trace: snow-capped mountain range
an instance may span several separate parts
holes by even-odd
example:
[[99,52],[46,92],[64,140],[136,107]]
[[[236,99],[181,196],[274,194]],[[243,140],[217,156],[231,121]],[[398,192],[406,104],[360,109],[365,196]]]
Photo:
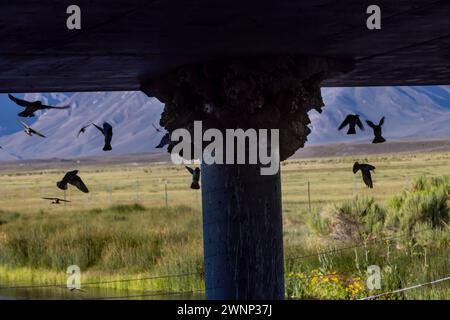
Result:
[[[48,138],[30,137],[21,131],[17,122],[18,132],[0,137],[0,160],[43,158],[66,158],[105,155],[117,155],[135,153],[150,153],[162,150],[154,148],[165,133],[156,131],[152,124],[158,125],[163,106],[157,99],[148,97],[140,92],[92,92],[90,93],[64,93],[26,94],[17,96],[29,100],[42,100],[44,104],[61,105],[71,104],[71,108],[66,110],[52,110],[37,112],[35,119],[19,119],[31,124],[33,128],[47,136]],[[325,104],[322,115],[312,110],[310,114],[312,132],[308,138],[308,144],[322,144],[338,142],[371,142],[372,130],[365,124],[366,130],[352,136],[346,136],[346,128],[338,132],[337,128],[348,113],[358,113],[363,121],[368,119],[377,124],[382,116],[386,117],[383,134],[387,140],[445,138],[450,136],[450,86],[424,86],[420,87],[368,87],[346,88],[323,88],[322,93]],[[102,152],[103,137],[95,127],[91,126],[77,138],[77,133],[81,127],[92,122],[101,125],[105,120],[113,126],[112,152]],[[18,116],[11,119],[0,119],[0,126],[5,122],[18,121]],[[20,112],[22,108],[18,107],[16,112]],[[10,105],[1,107],[14,108]]]
[[[422,86],[418,87],[366,87],[344,88],[322,88],[322,94],[325,105],[322,115],[314,111],[310,113],[312,124],[312,132],[308,139],[310,143],[323,144],[334,142],[370,141],[373,134],[372,129],[366,125],[365,120],[371,120],[376,125],[384,115],[385,121],[383,127],[383,135],[388,141],[409,139],[414,140],[422,140],[434,138],[450,138],[450,86]],[[347,128],[337,131],[338,127],[348,113],[358,113],[366,129],[362,132],[357,129],[357,135],[351,136],[346,135]]]
[[[108,156],[133,153],[146,153],[153,152],[165,132],[157,132],[152,123],[159,128],[159,118],[164,106],[154,98],[150,98],[140,92],[95,92],[91,93],[57,94],[25,94],[24,99],[29,100],[42,100],[44,104],[57,105],[65,105],[70,104],[72,108],[65,110],[49,110],[36,113],[36,120],[30,127],[47,136],[44,138],[34,136],[30,137],[21,131],[0,138],[0,146],[4,147],[0,152],[0,160],[43,158],[65,158],[104,155]],[[112,151],[103,152],[104,136],[94,126],[90,126],[77,138],[80,128],[93,122],[101,126],[105,120],[113,126]],[[31,123],[30,118],[17,118],[27,123]],[[19,131],[21,124],[17,124]]]

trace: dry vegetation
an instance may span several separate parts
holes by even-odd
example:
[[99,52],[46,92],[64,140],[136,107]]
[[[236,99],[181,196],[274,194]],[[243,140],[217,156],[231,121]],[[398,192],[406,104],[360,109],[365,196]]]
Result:
[[[72,189],[65,195],[72,202],[66,205],[54,205],[39,198],[46,196],[64,196],[54,183],[65,173],[60,170],[35,170],[0,173],[0,283],[66,283],[65,267],[77,263],[82,269],[84,282],[166,274],[197,273],[193,276],[152,280],[141,282],[118,282],[102,286],[138,291],[149,290],[191,290],[202,289],[202,245],[200,204],[202,196],[189,188],[190,176],[183,167],[150,165],[111,165],[101,169],[96,166],[80,167],[80,174],[92,192],[88,196]],[[422,176],[437,177],[450,173],[450,153],[419,153],[409,154],[294,160],[283,162],[282,173],[287,295],[294,298],[356,298],[369,294],[364,285],[365,272],[368,265],[377,264],[383,269],[383,291],[414,284],[448,275],[449,247],[450,243],[449,230],[445,223],[448,219],[448,180],[415,179]],[[365,189],[359,173],[354,175],[350,169],[355,160],[372,163],[376,167],[373,190]],[[448,287],[440,286],[417,290],[394,298],[450,298]],[[354,249],[328,253],[301,259],[295,258],[350,244],[367,241],[393,235],[403,235],[396,240],[371,243]],[[311,185],[312,212],[308,208],[307,185],[309,177]],[[165,207],[165,179],[167,183],[168,208]],[[417,229],[431,229],[415,237]]]

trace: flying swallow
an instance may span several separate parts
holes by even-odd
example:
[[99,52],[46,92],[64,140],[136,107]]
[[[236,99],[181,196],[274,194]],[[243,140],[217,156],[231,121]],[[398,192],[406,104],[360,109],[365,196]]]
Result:
[[33,129],[25,123],[21,121],[19,121],[21,125],[22,125],[24,129],[23,131],[29,136],[37,135],[41,137],[45,138],[45,135],[42,134]]
[[18,105],[25,108],[25,110],[19,113],[18,112],[18,116],[23,117],[34,117],[34,112],[39,111],[37,110],[52,109],[67,109],[71,107],[69,106],[60,106],[60,107],[44,105],[41,101],[37,101],[31,102],[25,100],[19,99],[15,97],[10,94],[8,94],[9,99],[16,103]]
[[369,164],[361,164],[357,162],[355,162],[353,166],[353,173],[356,174],[358,170],[361,170],[363,180],[367,187],[372,188],[373,188],[373,184],[371,176],[371,171],[375,170],[375,167]]
[[384,123],[384,121],[385,117],[382,117],[378,125],[375,125],[372,121],[368,120],[366,122],[373,130],[375,136],[372,142],[373,143],[382,143],[386,141],[382,136],[382,126]]
[[169,144],[170,142],[170,137],[169,133],[166,133],[162,138],[160,142],[156,147],[157,148],[163,148],[164,146]]
[[105,141],[105,145],[104,143],[103,151],[108,151],[112,150],[111,143],[113,133],[112,128],[112,127],[109,123],[105,122],[103,124],[103,128],[99,126],[94,123],[92,124],[104,135]]
[[63,190],[67,190],[67,184],[70,184],[76,187],[80,190],[85,193],[89,193],[88,189],[82,180],[78,175],[78,170],[74,170],[66,173],[62,180],[57,182],[58,189],[59,188]]
[[200,189],[199,181],[200,177],[200,168],[196,167],[197,168],[193,169],[187,166],[185,166],[187,170],[191,173],[192,177],[192,182],[190,188],[193,189]]
[[49,200],[53,201],[50,203],[55,204],[60,204],[60,202],[70,202],[70,201],[58,198],[52,197],[44,197],[41,199]]
[[77,135],[77,139],[78,138],[80,134],[85,132],[86,130],[91,124],[89,124],[87,125],[82,127],[79,131]]
[[364,130],[363,124],[359,118],[359,115],[355,114],[350,114],[346,116],[346,117],[339,127],[338,130],[340,130],[347,126],[348,125],[349,127],[347,133],[347,135],[354,134],[356,134],[355,126],[357,125],[361,130]]

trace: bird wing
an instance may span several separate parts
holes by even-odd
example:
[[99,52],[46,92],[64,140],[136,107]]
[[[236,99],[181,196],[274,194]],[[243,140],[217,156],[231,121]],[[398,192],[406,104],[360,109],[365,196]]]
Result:
[[82,127],[79,131],[77,135],[78,138],[80,134],[85,131],[85,129],[89,127],[91,125],[89,124],[87,125]]
[[44,138],[46,137],[46,136],[31,128],[28,129],[32,132],[32,133]]
[[15,97],[10,94],[8,94],[9,99],[16,103],[18,105],[23,107],[27,107],[30,106],[31,103],[25,100],[19,99]]
[[111,130],[112,132],[112,127],[109,123],[105,122],[104,121],[103,128],[105,132]]
[[379,123],[379,127],[380,126],[384,124],[385,117],[383,116],[380,121]]
[[68,200],[66,200],[54,197],[42,197],[42,199],[54,201],[71,202]]
[[369,170],[374,170],[377,168],[369,164],[366,164],[366,168]]
[[358,116],[356,119],[356,125],[362,130],[364,130],[364,127],[360,119],[359,118]]
[[30,128],[27,124],[20,120],[18,120],[21,125],[25,128]]
[[156,147],[157,148],[161,148],[168,144],[170,139],[169,133],[166,133],[162,138],[160,142]]
[[374,128],[375,126],[375,125],[372,121],[368,120],[366,120],[366,123],[370,126],[368,127]]
[[187,166],[184,167],[192,174],[190,175],[194,175],[194,170],[191,168]]
[[362,170],[362,175],[364,183],[370,188],[373,188],[373,185],[370,171],[368,170],[364,170],[363,172]]
[[74,171],[70,171],[65,174],[62,180],[62,181],[67,182],[71,180],[74,175],[75,177],[78,173],[78,170],[72,170]]
[[91,123],[100,131],[101,131],[102,134],[105,134],[103,128],[102,128],[94,123]]
[[64,106],[54,106],[42,105],[41,104],[40,109],[66,109],[70,108],[70,105]]
[[349,124],[350,120],[350,116],[348,114],[347,116],[341,124],[338,129],[339,130],[343,129],[343,128]]
[[80,190],[85,193],[89,193],[89,191],[87,187],[82,180],[78,175],[76,175],[72,177],[68,182],[69,183],[74,186],[75,186]]

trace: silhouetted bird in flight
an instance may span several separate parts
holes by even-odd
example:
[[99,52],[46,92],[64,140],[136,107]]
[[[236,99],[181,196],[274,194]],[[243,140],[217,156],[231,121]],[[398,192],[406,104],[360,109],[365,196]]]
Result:
[[76,187],[80,190],[85,193],[86,193],[90,192],[82,180],[78,175],[78,170],[74,170],[66,173],[62,180],[57,182],[58,189],[59,188],[63,190],[67,190],[67,184],[70,184]]
[[91,124],[89,124],[87,125],[82,127],[79,131],[77,135],[77,139],[78,138],[80,134],[85,132],[86,130]]
[[193,169],[187,166],[185,166],[187,170],[191,173],[192,177],[192,182],[190,188],[193,189],[200,189],[199,181],[200,177],[200,168],[196,167],[197,168]]
[[105,122],[103,124],[103,128],[102,128],[94,123],[92,124],[104,135],[105,141],[105,145],[104,143],[103,151],[108,151],[112,150],[111,143],[113,133],[112,128],[112,127],[109,123]]
[[37,135],[41,137],[45,138],[45,135],[42,134],[33,129],[25,123],[21,121],[20,122],[24,129],[24,131],[28,136]]
[[41,101],[37,101],[31,102],[24,100],[19,99],[15,97],[8,93],[8,97],[14,102],[18,105],[23,107],[26,109],[22,112],[18,113],[18,116],[25,117],[34,117],[34,112],[39,111],[37,110],[52,109],[67,109],[71,107],[69,106],[62,106],[60,107],[44,105]]
[[41,199],[49,200],[53,201],[50,203],[55,204],[60,204],[60,202],[70,202],[70,201],[58,198],[48,197],[44,197]]
[[384,123],[384,121],[385,117],[382,117],[378,125],[375,125],[372,121],[368,120],[366,122],[373,130],[375,136],[372,142],[373,143],[382,143],[386,141],[382,136],[382,126]]
[[152,125],[156,131],[157,132],[161,132],[162,131],[160,127],[159,129],[153,122]]
[[359,120],[359,115],[355,114],[350,114],[346,116],[346,117],[339,127],[338,130],[340,130],[342,129],[348,125],[349,127],[347,133],[347,135],[354,134],[356,134],[355,126],[357,125],[361,130],[364,130],[364,127],[360,119]]
[[353,166],[353,173],[356,174],[358,170],[361,170],[363,180],[367,187],[372,188],[373,188],[373,184],[371,176],[371,171],[375,170],[375,167],[369,164],[361,164],[357,162],[355,162]]
[[160,142],[156,147],[157,148],[163,148],[164,146],[169,144],[170,142],[170,137],[169,133],[166,133],[162,138]]

